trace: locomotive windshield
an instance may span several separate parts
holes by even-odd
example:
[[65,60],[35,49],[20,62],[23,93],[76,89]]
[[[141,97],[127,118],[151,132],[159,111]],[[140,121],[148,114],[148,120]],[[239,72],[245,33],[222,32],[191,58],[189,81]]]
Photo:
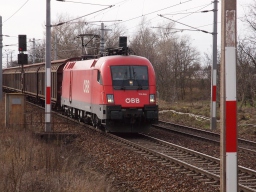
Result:
[[147,66],[139,66],[133,65],[135,66],[128,65],[130,66],[111,66],[112,84],[115,90],[116,89],[148,89],[148,71]]

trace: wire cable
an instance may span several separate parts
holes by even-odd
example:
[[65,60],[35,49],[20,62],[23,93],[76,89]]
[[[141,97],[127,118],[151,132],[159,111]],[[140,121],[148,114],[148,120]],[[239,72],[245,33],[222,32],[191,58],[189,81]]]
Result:
[[51,25],[52,26],[58,26],[62,25],[66,23],[73,22],[71,21],[77,20],[83,17],[94,14],[95,13],[102,11],[106,9],[108,9],[114,6],[115,5],[112,5],[106,8],[101,9],[97,11],[95,11],[91,13],[84,15],[74,19],[72,19],[68,21],[57,23],[59,24]]
[[[185,16],[178,19],[179,20],[174,20],[163,16],[163,14],[160,14],[159,16],[172,21],[180,24],[191,28],[194,29],[196,30],[194,31],[200,31],[206,33],[212,34],[214,33],[203,30],[200,29],[192,26],[190,26],[186,24],[179,22],[178,21],[191,15],[199,11],[212,4],[211,2],[210,4],[208,4],[205,6],[197,10],[196,11],[189,14]],[[189,30],[188,28],[187,30]]]
[[[126,2],[130,0],[124,0],[119,2],[113,5],[115,5],[115,6],[112,10],[116,8],[120,8],[121,5],[126,3]],[[101,13],[98,14],[88,19],[89,20],[93,18],[95,18],[101,14],[103,13]],[[105,13],[107,13],[111,10],[104,12]],[[101,18],[102,20],[102,17]]]
[[111,6],[109,5],[96,4],[90,3],[79,2],[71,1],[64,1],[67,2],[75,3],[82,4],[94,5],[101,6]]
[[[192,10],[197,8],[206,6],[211,5],[209,3],[207,4],[202,5],[198,6],[189,8],[191,9],[186,9],[174,12],[172,13],[177,13],[184,12],[190,10]],[[164,15],[169,15],[167,14],[161,14]]]
[[163,10],[173,7],[186,3],[190,1],[193,1],[191,0],[186,0],[188,1],[177,3],[179,4],[172,5],[168,7],[164,8],[151,12],[147,13],[143,15],[132,18],[121,22],[119,23],[127,22],[138,18],[143,17],[147,15],[149,15]]
[[15,12],[13,13],[15,14],[13,14],[2,23],[4,23],[10,19],[19,11],[27,4],[29,0],[28,0]]
[[195,27],[193,27],[191,26],[177,21],[163,16],[163,15],[160,14],[159,16],[172,21],[180,24],[191,28],[194,29],[195,29],[202,32],[206,33],[213,34],[213,33],[203,30],[199,29]]
[[211,3],[201,8],[194,12],[189,14],[186,16],[182,17],[179,19],[177,20],[180,20],[189,16],[195,13],[196,12],[201,10],[207,7],[213,3]]

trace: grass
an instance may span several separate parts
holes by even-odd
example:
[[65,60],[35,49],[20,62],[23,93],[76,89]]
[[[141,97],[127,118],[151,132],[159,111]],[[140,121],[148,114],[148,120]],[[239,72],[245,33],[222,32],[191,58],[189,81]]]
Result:
[[[75,191],[110,191],[111,187],[106,180],[106,176],[97,172],[89,167],[85,160],[85,154],[82,154],[81,151],[71,144],[57,143],[47,143],[33,137],[30,131],[27,131],[18,127],[5,127],[5,115],[1,112],[0,119],[0,181],[0,191],[18,191],[37,192],[44,191],[64,192]],[[0,104],[0,110],[4,112],[4,100]]]
[[[193,114],[200,116],[207,117],[205,118],[209,119],[210,108],[209,103],[205,101],[203,102],[182,102],[168,103],[163,101],[159,101],[159,109],[160,111],[159,116],[160,120],[166,121],[170,121],[175,123],[189,126],[194,127],[198,127],[206,129],[210,129],[210,121],[203,118],[193,116]],[[162,113],[161,111],[166,111]]]
[[[31,132],[19,127],[5,127],[5,114],[4,101],[0,101],[0,109],[2,112],[0,115],[0,171],[0,191],[25,191],[29,192],[35,191],[39,192],[48,191],[61,192],[78,191],[111,191],[112,187],[107,181],[107,177],[90,166],[90,158],[83,154],[80,149],[75,146],[76,142],[70,144],[58,143],[47,143],[32,136]],[[169,111],[159,114],[161,120],[170,121],[195,127],[201,127],[209,130],[210,122],[211,121],[189,115],[191,113],[209,117],[210,109],[208,101],[194,102],[186,102],[168,103],[163,101],[159,101],[159,110],[173,110],[184,113],[183,115]],[[254,138],[256,134],[256,111],[254,107],[246,106],[238,113],[238,127],[239,135]],[[43,123],[30,117],[30,121],[38,124],[28,126],[33,128],[38,126]]]
[[[159,116],[160,120],[168,121],[193,127],[196,127],[206,129],[210,129],[210,101],[190,102],[181,102],[169,103],[162,101],[158,101],[160,111],[167,110],[163,113],[160,112]],[[239,137],[243,137],[252,139],[256,141],[256,108],[249,105],[243,106],[243,108],[237,112],[237,128]],[[217,130],[221,129],[220,128],[220,111],[217,107]],[[194,114],[206,117],[208,119],[199,118],[189,115]],[[185,114],[177,114],[179,111]],[[175,112],[169,111],[174,110]]]

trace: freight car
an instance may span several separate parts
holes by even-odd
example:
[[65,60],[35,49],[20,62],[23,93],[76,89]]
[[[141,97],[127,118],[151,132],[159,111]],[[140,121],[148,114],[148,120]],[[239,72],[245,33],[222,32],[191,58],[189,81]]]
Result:
[[[43,63],[39,63],[21,66],[3,69],[3,92],[23,92],[26,96],[27,99],[43,106],[45,102],[45,63],[41,62]],[[62,78],[63,73],[62,73],[64,65],[69,61],[82,60],[79,58],[73,58],[69,59],[56,60],[51,62],[51,100],[53,109],[57,109],[60,105],[61,91]]]
[[[156,88],[155,73],[152,65],[146,58],[127,54],[127,49],[118,48],[109,50],[108,56],[97,57],[93,56],[90,60],[86,55],[80,58],[75,58],[53,61],[51,63],[51,98],[52,108],[56,110],[61,110],[63,114],[80,120],[89,123],[98,128],[103,128],[108,132],[148,132],[151,124],[158,122],[158,107],[156,101]],[[22,92],[26,95],[28,99],[44,105],[45,101],[45,63],[39,63],[37,64],[32,64],[19,67],[8,68],[3,70],[3,87],[4,91]]]

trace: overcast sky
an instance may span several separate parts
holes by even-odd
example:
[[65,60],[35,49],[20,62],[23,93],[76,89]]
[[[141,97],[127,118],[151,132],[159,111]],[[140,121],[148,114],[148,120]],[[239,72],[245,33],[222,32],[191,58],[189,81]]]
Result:
[[[207,13],[200,13],[200,11],[213,9],[213,0],[133,0],[72,0],[64,2],[53,0],[51,0],[51,17],[52,25],[59,14],[66,14],[71,18],[76,18],[98,11],[97,13],[84,17],[88,21],[99,21],[122,20],[121,22],[127,29],[126,34],[129,39],[135,32],[144,14],[150,22],[150,27],[155,27],[160,23],[168,22],[168,20],[157,15],[161,14],[168,18],[177,22],[175,27],[179,29],[189,29],[189,26],[210,32],[210,34],[213,30],[213,12],[211,11]],[[6,60],[6,53],[13,51],[14,60],[17,59],[17,52],[18,34],[27,34],[28,50],[32,44],[29,40],[33,38],[38,39],[43,39],[44,37],[46,14],[46,0],[0,0],[0,14],[3,24],[2,29],[3,35],[9,35],[10,37],[3,36],[3,65]],[[180,36],[185,34],[190,36],[192,43],[201,53],[206,52],[211,54],[212,50],[212,36],[213,35],[196,31],[185,31],[179,32]],[[244,15],[244,11],[248,10],[248,5],[254,1],[252,0],[237,0],[238,14],[238,18],[242,17]],[[221,8],[221,0],[219,0],[218,34],[220,34]],[[238,19],[238,33],[246,31],[246,27],[242,25]],[[107,21],[105,24],[109,29],[113,23]],[[115,5],[111,8],[106,9],[105,5]],[[15,46],[4,46],[7,45],[12,45],[15,44]],[[217,40],[220,42],[220,35]],[[100,11],[101,9],[105,9],[104,11]]]

